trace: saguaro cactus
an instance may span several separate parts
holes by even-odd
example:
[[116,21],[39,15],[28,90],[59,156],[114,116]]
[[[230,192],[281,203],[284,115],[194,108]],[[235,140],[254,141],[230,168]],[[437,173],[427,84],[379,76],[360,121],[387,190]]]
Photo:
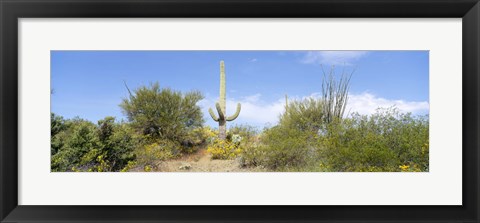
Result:
[[215,115],[212,108],[209,109],[210,116],[211,116],[213,120],[219,123],[219,139],[224,140],[225,140],[226,136],[226,122],[235,120],[238,116],[240,112],[241,108],[241,104],[239,103],[237,104],[236,113],[231,116],[227,117],[226,114],[226,89],[225,70],[224,61],[220,61],[220,91],[219,102],[216,102],[216,109],[218,113],[218,117]]

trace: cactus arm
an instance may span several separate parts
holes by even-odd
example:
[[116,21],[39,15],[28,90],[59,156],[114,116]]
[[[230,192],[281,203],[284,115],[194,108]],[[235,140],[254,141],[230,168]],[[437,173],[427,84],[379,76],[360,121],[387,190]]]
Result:
[[238,102],[237,106],[235,114],[234,114],[226,119],[227,121],[231,121],[235,120],[238,116],[240,112],[241,108],[241,104],[239,103]]
[[214,113],[212,109],[213,108],[209,108],[209,113],[213,120],[217,122],[219,121],[219,119]]
[[219,103],[217,101],[216,106],[216,108],[219,115],[219,120],[225,120],[225,113],[223,112],[221,107]]

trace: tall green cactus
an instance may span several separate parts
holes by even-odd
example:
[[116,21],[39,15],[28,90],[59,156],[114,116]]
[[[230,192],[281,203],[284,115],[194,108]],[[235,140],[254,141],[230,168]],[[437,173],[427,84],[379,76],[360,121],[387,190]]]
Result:
[[240,112],[241,108],[241,104],[239,102],[237,105],[236,111],[234,115],[227,117],[226,114],[226,87],[225,72],[224,61],[220,61],[220,91],[219,102],[216,103],[216,109],[218,113],[219,117],[217,117],[214,113],[212,108],[209,109],[210,116],[211,116],[213,120],[219,123],[219,139],[224,140],[225,140],[226,136],[226,122],[235,120],[238,116]]

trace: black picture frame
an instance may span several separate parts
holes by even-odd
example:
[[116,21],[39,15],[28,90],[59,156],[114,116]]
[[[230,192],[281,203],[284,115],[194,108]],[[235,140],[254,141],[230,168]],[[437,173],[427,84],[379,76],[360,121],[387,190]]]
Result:
[[[0,34],[1,38],[0,65],[0,216],[1,222],[479,222],[479,142],[479,112],[480,6],[477,0],[221,0],[120,0],[116,1],[102,0],[0,0]],[[90,18],[173,17],[208,17],[217,18],[238,17],[261,18],[325,17],[366,18],[462,18],[462,53],[463,61],[462,65],[463,165],[463,205],[459,206],[41,206],[30,206],[18,205],[18,130],[18,33],[18,18],[74,18],[76,17]]]

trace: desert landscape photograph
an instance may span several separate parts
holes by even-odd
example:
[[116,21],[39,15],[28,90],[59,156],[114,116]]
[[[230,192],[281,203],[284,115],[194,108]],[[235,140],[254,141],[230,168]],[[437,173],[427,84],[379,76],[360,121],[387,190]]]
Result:
[[429,51],[280,51],[73,51],[51,51],[51,172],[58,172],[429,172]]

